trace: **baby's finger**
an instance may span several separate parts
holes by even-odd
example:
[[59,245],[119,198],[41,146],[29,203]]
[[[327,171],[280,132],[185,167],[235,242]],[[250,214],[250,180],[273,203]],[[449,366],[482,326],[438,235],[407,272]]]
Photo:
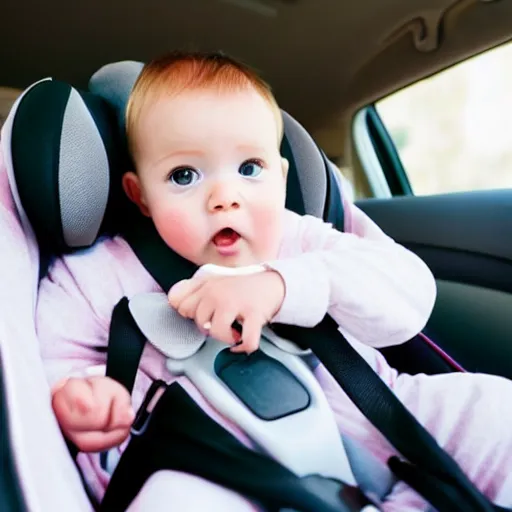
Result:
[[93,391],[94,398],[96,403],[96,414],[99,416],[97,426],[102,430],[106,431],[123,426],[131,425],[132,418],[131,397],[127,390],[118,382],[113,379],[103,376],[95,376],[87,379]]
[[106,432],[100,431],[85,431],[69,432],[68,435],[69,439],[78,447],[80,451],[87,452],[100,452],[120,445],[128,436],[130,432],[130,427],[123,427]]
[[83,428],[87,430],[97,428],[98,419],[95,415],[96,401],[92,390],[86,379],[78,379],[70,378],[66,383],[55,391],[52,396],[52,406],[61,427],[65,429],[72,429]]
[[168,299],[169,303],[174,309],[178,309],[179,305],[180,305],[184,298],[198,290],[203,284],[206,280],[206,276],[204,277],[198,277],[190,279],[183,280],[179,282],[172,286],[168,293]]
[[175,308],[178,313],[185,318],[195,319],[198,306],[204,296],[201,292],[201,287],[196,290],[183,298],[179,305]]
[[[54,395],[54,410],[62,427],[69,430],[86,432],[96,430],[107,430],[111,422],[111,417],[113,401],[116,395],[129,394],[118,382],[104,376],[95,376],[86,378],[70,379],[63,388]],[[68,410],[63,412],[63,417],[59,417],[59,397],[63,393],[67,402]]]
[[115,430],[121,428],[130,428],[135,418],[135,414],[131,402],[131,398],[127,390],[123,387],[116,382],[115,384],[118,384],[118,387],[112,395],[112,401],[110,409],[110,420],[108,426],[108,430]]
[[205,334],[209,334],[212,326],[212,319],[215,311],[214,306],[214,302],[207,298],[203,298],[199,303],[196,310],[195,315],[195,321],[199,329]]
[[257,350],[259,347],[261,335],[261,330],[264,323],[258,316],[250,315],[246,318],[244,318],[242,326],[242,334],[241,343],[232,348],[231,351],[237,353],[244,352],[249,354]]
[[214,311],[209,332],[211,337],[228,344],[232,344],[236,342],[236,339],[233,334],[232,324],[238,318],[238,310],[233,308],[234,309],[218,309]]

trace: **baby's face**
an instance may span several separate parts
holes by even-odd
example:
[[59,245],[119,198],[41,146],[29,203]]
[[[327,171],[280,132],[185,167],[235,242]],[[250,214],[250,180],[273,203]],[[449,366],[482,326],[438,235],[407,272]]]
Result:
[[169,97],[163,96],[143,110],[137,130],[137,158],[138,176],[131,174],[124,180],[133,180],[132,186],[140,187],[140,205],[143,212],[151,216],[160,235],[174,251],[198,265],[209,263],[232,267],[257,263],[277,257],[281,238],[288,164],[279,154],[277,124],[271,107],[254,89],[227,93],[214,90],[196,90]]

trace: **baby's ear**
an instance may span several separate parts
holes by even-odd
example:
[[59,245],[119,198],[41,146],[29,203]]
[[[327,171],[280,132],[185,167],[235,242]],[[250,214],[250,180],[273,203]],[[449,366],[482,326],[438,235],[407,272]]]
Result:
[[285,179],[286,180],[289,168],[289,162],[287,159],[283,158],[281,158],[281,164],[282,168],[283,176]]
[[142,190],[139,178],[136,173],[132,171],[127,171],[123,176],[122,181],[122,185],[125,192],[129,199],[138,206],[142,214],[148,217],[151,216]]

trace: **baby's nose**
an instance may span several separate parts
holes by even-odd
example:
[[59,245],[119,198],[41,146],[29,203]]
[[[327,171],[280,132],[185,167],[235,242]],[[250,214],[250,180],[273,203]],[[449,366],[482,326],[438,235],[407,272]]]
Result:
[[232,186],[225,183],[220,183],[213,187],[208,202],[208,209],[213,212],[216,211],[221,211],[233,209],[238,209],[240,206],[240,201],[237,190]]

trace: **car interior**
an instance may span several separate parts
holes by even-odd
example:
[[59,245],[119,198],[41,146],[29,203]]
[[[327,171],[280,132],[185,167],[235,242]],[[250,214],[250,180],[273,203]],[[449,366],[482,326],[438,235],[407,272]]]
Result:
[[[482,137],[491,132],[489,158],[475,159],[474,180],[463,178],[472,163],[461,158],[445,172],[443,162],[431,152],[416,153],[423,183],[432,183],[434,175],[438,185],[422,188],[413,168],[416,162],[411,147],[416,137],[436,145],[437,154],[449,154],[451,141],[438,126],[457,128],[443,117],[442,124],[423,122],[418,109],[424,114],[460,116],[470,101],[459,107],[455,104],[470,97],[453,73],[463,66],[506,50],[512,37],[512,3],[505,0],[362,0],[354,3],[335,0],[195,0],[83,2],[8,0],[1,5],[3,44],[0,49],[0,126],[21,91],[43,77],[52,77],[85,89],[92,74],[104,64],[124,60],[146,61],[171,49],[221,50],[255,67],[270,84],[281,107],[301,123],[341,173],[344,192],[391,237],[417,254],[429,265],[437,281],[438,293],[434,310],[424,332],[466,371],[488,373],[512,378],[512,238],[512,178],[512,157],[500,159],[500,180],[491,177],[494,148],[499,141],[506,157],[512,144],[507,124],[512,109],[495,98],[508,100],[506,87],[502,96],[493,93],[493,69],[499,71],[503,83],[512,84],[505,57],[473,71],[472,80],[483,79],[484,85],[472,97],[471,107],[479,111],[472,144],[478,146]],[[20,489],[12,472],[0,480],[0,510],[23,510]],[[2,467],[9,466],[9,413],[3,413],[0,436]],[[441,105],[435,102],[442,96],[439,87],[429,95],[409,92],[431,84],[444,75],[443,88],[453,87],[454,95],[446,94]],[[383,351],[393,362],[395,347]],[[485,116],[496,102],[497,116]],[[0,402],[6,402],[3,387]],[[410,373],[423,370],[408,367]]]

